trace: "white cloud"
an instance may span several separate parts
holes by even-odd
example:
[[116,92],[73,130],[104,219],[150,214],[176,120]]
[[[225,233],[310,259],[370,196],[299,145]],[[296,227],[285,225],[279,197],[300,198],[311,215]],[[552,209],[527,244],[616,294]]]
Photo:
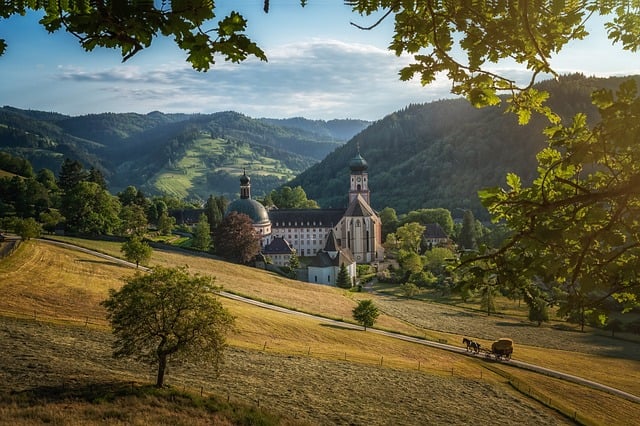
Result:
[[219,62],[207,73],[198,73],[184,64],[173,64],[143,68],[126,64],[105,70],[94,70],[76,67],[60,67],[57,71],[57,78],[83,86],[88,93],[95,92],[106,99],[102,108],[113,111],[134,111],[145,112],[157,109],[166,112],[213,112],[223,110],[235,110],[251,116],[270,117],[304,116],[311,118],[352,118],[377,119],[411,103],[428,101],[447,96],[449,87],[448,83],[423,88],[416,82],[399,82],[398,70],[408,62],[408,58],[399,58],[389,51],[365,44],[350,44],[338,41],[316,39],[282,46],[267,52],[269,63],[252,59],[240,64]]

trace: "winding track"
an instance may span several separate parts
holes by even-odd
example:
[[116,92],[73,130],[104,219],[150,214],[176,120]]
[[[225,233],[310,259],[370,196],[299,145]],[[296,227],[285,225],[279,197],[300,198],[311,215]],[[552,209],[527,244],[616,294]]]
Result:
[[[640,403],[640,397],[609,386],[580,377],[517,360],[512,359],[505,362],[509,365],[589,387],[615,395],[636,403]],[[247,298],[223,291],[217,293],[223,297],[282,313],[304,317],[345,328],[362,330],[361,326],[293,310]],[[393,338],[474,357],[491,362],[496,362],[481,355],[470,353],[464,348],[442,343],[431,341],[368,327],[365,331]],[[47,239],[38,239],[40,241],[79,251],[112,261],[131,268],[137,268],[134,263],[75,245]],[[138,269],[145,271],[150,271],[141,265]]]

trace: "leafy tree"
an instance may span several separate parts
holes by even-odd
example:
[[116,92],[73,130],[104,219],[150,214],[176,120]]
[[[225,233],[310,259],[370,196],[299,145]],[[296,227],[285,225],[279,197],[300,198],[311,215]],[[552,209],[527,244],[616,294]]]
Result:
[[176,221],[174,217],[168,215],[166,211],[163,211],[157,221],[158,229],[161,235],[170,235],[176,223]]
[[454,223],[450,211],[443,208],[433,208],[429,209],[420,209],[412,211],[403,216],[400,224],[403,225],[413,222],[418,223],[424,226],[431,223],[436,223],[440,225],[444,232],[448,235],[452,235]]
[[363,326],[366,332],[367,327],[372,327],[377,319],[380,313],[378,309],[375,305],[372,300],[367,299],[359,301],[357,306],[352,311],[354,320]]
[[627,311],[638,305],[640,298],[640,282],[637,278],[637,259],[640,254],[640,223],[637,212],[640,201],[640,146],[636,143],[640,125],[640,100],[635,82],[631,80],[622,84],[616,93],[606,90],[595,91],[593,98],[603,120],[591,129],[584,115],[578,114],[570,124],[553,126],[546,131],[550,145],[538,154],[539,176],[530,187],[525,187],[517,175],[507,175],[507,189],[491,188],[481,192],[480,196],[496,221],[503,221],[514,232],[500,248],[479,258],[481,262],[491,259],[493,269],[505,279],[514,276],[527,280],[539,280],[551,286],[549,294],[560,306],[560,314],[584,326],[591,316],[597,316],[606,300],[615,299]]
[[147,207],[149,203],[145,196],[143,192],[138,189],[134,186],[129,186],[119,193],[117,195],[120,201],[123,206],[136,205],[145,208]]
[[[532,88],[538,75],[556,74],[549,59],[573,40],[587,38],[585,24],[593,15],[607,16],[605,26],[609,40],[622,44],[623,49],[634,51],[640,49],[640,27],[637,23],[640,6],[631,2],[622,7],[618,2],[600,1],[575,3],[569,2],[440,2],[425,0],[407,3],[387,0],[345,0],[354,12],[367,16],[377,12],[383,13],[383,18],[376,23],[359,27],[368,30],[386,19],[395,19],[394,32],[389,47],[396,55],[413,54],[414,61],[400,71],[400,78],[407,81],[417,75],[424,86],[433,82],[438,74],[445,73],[452,82],[452,92],[466,96],[475,106],[495,105],[502,100],[497,95],[502,92],[510,95],[510,110],[518,113],[522,122],[526,122],[532,109],[551,114],[543,105],[546,95]],[[148,46],[158,34],[173,38],[177,46],[187,52],[187,60],[196,70],[207,70],[214,64],[216,55],[222,55],[226,61],[241,62],[251,55],[267,60],[263,51],[245,35],[247,21],[241,13],[234,11],[218,21],[217,27],[207,29],[207,24],[216,17],[215,3],[204,1],[182,2],[178,8],[172,3],[137,2],[85,3],[79,8],[75,2],[13,2],[2,10],[2,16],[23,15],[30,9],[44,11],[45,15],[40,22],[50,32],[63,29],[75,35],[84,49],[90,51],[96,47],[119,48],[124,62]],[[495,64],[506,59],[522,64],[532,73],[528,84],[520,87],[511,79],[495,71]],[[0,55],[7,49],[6,41],[0,38]],[[269,11],[270,0],[263,0],[263,10]],[[313,0],[299,0],[302,6]]]
[[410,298],[414,297],[420,293],[420,289],[417,285],[412,282],[403,283],[400,287],[402,291],[406,297]]
[[204,213],[200,215],[198,223],[194,227],[192,245],[192,247],[201,250],[205,251],[209,249],[212,240],[211,237],[210,228],[207,217]]
[[435,276],[442,277],[447,273],[447,268],[451,265],[455,258],[455,254],[450,249],[442,247],[434,247],[433,249],[426,252],[422,257],[425,269],[430,270]]
[[379,216],[382,223],[382,236],[384,240],[388,234],[395,233],[399,224],[398,218],[396,212],[393,208],[389,207],[385,207],[380,211]]
[[93,167],[92,166],[88,173],[87,177],[87,181],[92,182],[98,184],[101,188],[106,190],[107,188],[107,183],[105,178],[101,171]]
[[315,209],[319,208],[318,204],[313,200],[309,200],[304,190],[301,186],[297,186],[293,189],[288,186],[283,186],[281,189],[272,191],[269,196],[275,206],[282,209],[287,208],[293,208],[297,209],[306,208],[311,208]]
[[187,268],[167,268],[157,267],[147,274],[138,274],[127,279],[125,285],[118,291],[111,289],[107,300],[101,302],[105,308],[114,333],[113,353],[116,358],[132,358],[157,366],[156,386],[161,388],[164,384],[165,372],[169,362],[183,360],[196,363],[204,363],[218,372],[226,345],[226,335],[232,328],[234,320],[230,314],[215,297],[212,277],[189,274]]
[[212,195],[210,195],[205,204],[204,209],[206,215],[212,232],[222,222],[227,205],[227,200],[223,196],[215,197]]
[[79,161],[66,158],[61,167],[58,177],[58,187],[67,195],[81,182],[86,181],[88,174],[81,163]]
[[547,301],[539,297],[535,299],[530,303],[529,310],[528,319],[537,323],[539,327],[544,321],[545,322],[549,321],[549,314]]
[[49,232],[54,232],[58,224],[62,223],[64,220],[64,218],[57,209],[51,209],[50,210],[40,213],[39,220],[43,224],[43,229]]
[[121,245],[121,251],[125,256],[126,260],[130,262],[135,262],[137,269],[140,263],[146,263],[151,257],[152,253],[152,249],[149,244],[141,240],[138,235],[134,235]]
[[336,286],[340,288],[343,288],[348,289],[352,287],[352,284],[347,267],[344,263],[341,263],[339,271],[336,280]]
[[458,241],[462,249],[473,250],[477,248],[477,236],[475,220],[473,213],[469,210],[465,210],[463,217],[462,226],[459,237]]
[[415,273],[421,272],[423,268],[423,263],[422,259],[419,254],[412,251],[405,250],[401,249],[398,253],[398,261],[402,270],[406,272],[407,275]]
[[142,207],[136,204],[124,205],[120,211],[121,229],[123,235],[130,235],[132,234],[141,237],[146,233],[148,225],[147,217]]
[[260,251],[260,237],[255,231],[250,217],[244,214],[234,212],[230,212],[223,220],[214,233],[214,246],[217,254],[225,258],[244,263],[250,262]]
[[486,310],[488,316],[490,316],[492,312],[496,312],[495,299],[497,290],[494,284],[490,281],[483,281],[477,288],[480,294],[480,304],[481,308]]
[[40,183],[46,188],[49,193],[56,192],[59,190],[56,180],[55,175],[51,170],[45,168],[40,170],[39,170],[36,176],[36,180]]
[[85,181],[77,184],[71,192],[65,195],[62,206],[62,211],[63,215],[66,219],[66,225],[70,230],[87,234],[108,234],[112,233],[119,228],[119,212],[121,207],[118,199],[112,196],[105,190],[95,183]]
[[400,249],[419,254],[425,228],[423,225],[415,222],[410,222],[399,227],[396,231],[395,235]]
[[32,238],[36,238],[40,237],[42,229],[40,224],[33,218],[29,218],[23,219],[17,218],[14,223],[15,231],[21,238],[23,240],[28,240]]
[[623,324],[621,320],[617,318],[613,318],[615,319],[609,319],[605,325],[605,329],[610,330],[611,332],[611,337],[615,337],[615,332],[618,332],[623,330]]

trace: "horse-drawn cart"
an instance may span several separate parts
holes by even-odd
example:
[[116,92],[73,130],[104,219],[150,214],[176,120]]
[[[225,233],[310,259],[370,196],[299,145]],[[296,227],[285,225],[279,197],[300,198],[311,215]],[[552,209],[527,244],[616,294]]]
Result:
[[481,353],[488,357],[493,357],[497,360],[510,360],[513,352],[513,341],[509,338],[501,338],[491,344],[491,350],[483,348],[480,343],[471,340],[465,337],[462,344],[466,344],[467,352],[474,354],[479,354]]
[[502,359],[509,360],[513,352],[513,343],[512,339],[508,338],[501,338],[491,344],[491,351],[485,351],[486,356],[493,356],[497,359]]

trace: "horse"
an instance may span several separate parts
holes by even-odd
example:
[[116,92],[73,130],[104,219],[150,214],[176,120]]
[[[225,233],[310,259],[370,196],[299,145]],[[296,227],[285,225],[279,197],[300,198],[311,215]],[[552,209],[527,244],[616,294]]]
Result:
[[465,344],[468,352],[473,352],[478,353],[480,349],[481,345],[480,344],[465,337],[461,343]]

